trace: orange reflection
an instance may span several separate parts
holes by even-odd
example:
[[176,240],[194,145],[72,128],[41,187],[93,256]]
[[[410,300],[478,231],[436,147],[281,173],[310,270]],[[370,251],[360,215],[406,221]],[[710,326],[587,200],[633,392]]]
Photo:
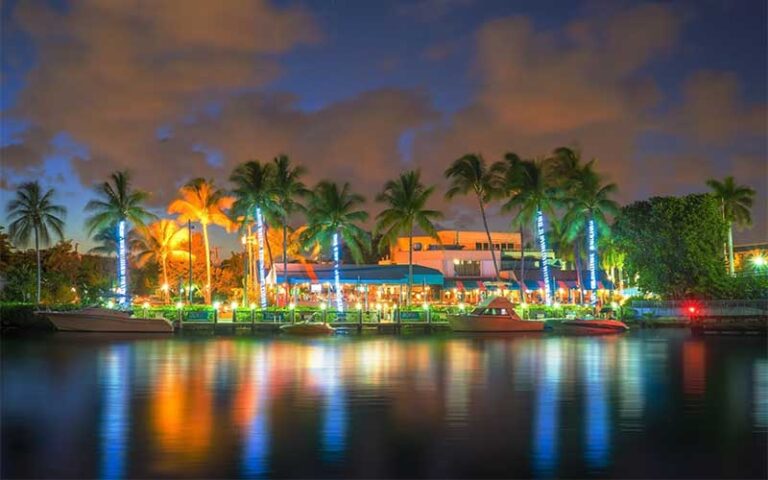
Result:
[[686,394],[699,395],[703,394],[706,388],[705,363],[705,358],[706,348],[702,340],[686,340],[683,345],[683,370],[684,390]]

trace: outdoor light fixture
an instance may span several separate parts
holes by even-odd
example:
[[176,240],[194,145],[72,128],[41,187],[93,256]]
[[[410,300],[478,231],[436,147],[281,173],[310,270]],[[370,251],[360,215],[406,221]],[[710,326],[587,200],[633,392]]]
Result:
[[294,310],[296,306],[295,303],[291,302],[288,306],[290,310]]
[[768,265],[768,261],[764,256],[760,255],[755,255],[751,260],[752,264],[756,267],[761,267],[766,266],[767,263]]
[[251,310],[255,310],[256,306],[256,304],[252,302],[251,302],[249,306],[249,307]]
[[464,303],[460,303],[459,302],[458,307],[461,311],[464,311],[465,309],[465,305]]
[[326,310],[327,306],[328,305],[324,302],[323,301],[320,305],[320,309],[322,310]]
[[429,304],[426,302],[425,301],[422,305],[422,306],[424,310],[428,310],[429,308]]
[[520,306],[522,309],[526,309],[528,307],[527,303],[524,302],[520,304]]
[[107,302],[107,308],[110,309],[114,308],[114,302],[110,300],[110,301]]
[[168,291],[169,289],[169,285],[166,283],[164,283],[161,287],[162,290],[164,291]]
[[219,309],[221,305],[220,302],[217,301],[213,303],[213,307],[216,311],[217,310]]
[[146,311],[150,306],[150,304],[148,302],[145,302],[143,303],[143,307]]
[[361,310],[362,308],[362,304],[359,302],[356,303],[356,308],[357,310]]
[[615,302],[611,302],[611,306],[613,309],[617,309],[619,306],[619,304],[618,303],[614,301]]
[[556,302],[558,301],[554,302],[553,306],[556,308],[560,308],[561,305],[560,302]]
[[230,306],[233,311],[237,309],[238,305],[238,303],[233,301]]
[[181,302],[177,302],[176,304],[176,308],[178,309],[182,309],[184,304]]

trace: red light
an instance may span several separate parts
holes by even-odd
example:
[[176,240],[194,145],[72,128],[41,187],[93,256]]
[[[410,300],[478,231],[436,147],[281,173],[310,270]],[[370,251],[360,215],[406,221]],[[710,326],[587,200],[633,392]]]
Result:
[[690,313],[695,313],[696,309],[694,306],[690,306],[688,309]]

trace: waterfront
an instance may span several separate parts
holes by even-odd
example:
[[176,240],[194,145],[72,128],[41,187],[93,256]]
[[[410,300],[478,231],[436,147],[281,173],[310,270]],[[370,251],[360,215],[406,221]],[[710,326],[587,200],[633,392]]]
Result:
[[416,337],[369,336],[298,340],[274,337],[188,337],[128,339],[61,333],[41,338],[14,338],[2,340],[2,477],[155,477],[554,477],[765,477],[768,430],[768,358],[764,337],[691,337],[685,330],[634,331],[625,336],[565,337],[543,335],[488,338],[450,336]]

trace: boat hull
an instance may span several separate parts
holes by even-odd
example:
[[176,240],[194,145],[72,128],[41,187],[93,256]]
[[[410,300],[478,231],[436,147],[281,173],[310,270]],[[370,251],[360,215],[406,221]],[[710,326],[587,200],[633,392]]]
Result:
[[284,333],[294,335],[305,335],[309,336],[316,335],[329,335],[334,333],[335,329],[326,323],[314,322],[303,322],[287,325],[281,325],[280,330]]
[[558,332],[576,334],[598,335],[605,334],[615,334],[627,332],[630,328],[622,322],[615,320],[567,320],[560,323],[556,329]]
[[455,332],[496,333],[535,332],[540,332],[544,330],[545,322],[514,319],[505,317],[493,318],[479,316],[465,315],[449,315],[448,320],[451,330]]
[[89,315],[78,312],[39,312],[39,314],[47,317],[58,331],[67,332],[97,332],[120,333],[170,333],[174,332],[173,325],[168,320],[161,318],[132,318],[126,315],[105,314],[101,315]]

